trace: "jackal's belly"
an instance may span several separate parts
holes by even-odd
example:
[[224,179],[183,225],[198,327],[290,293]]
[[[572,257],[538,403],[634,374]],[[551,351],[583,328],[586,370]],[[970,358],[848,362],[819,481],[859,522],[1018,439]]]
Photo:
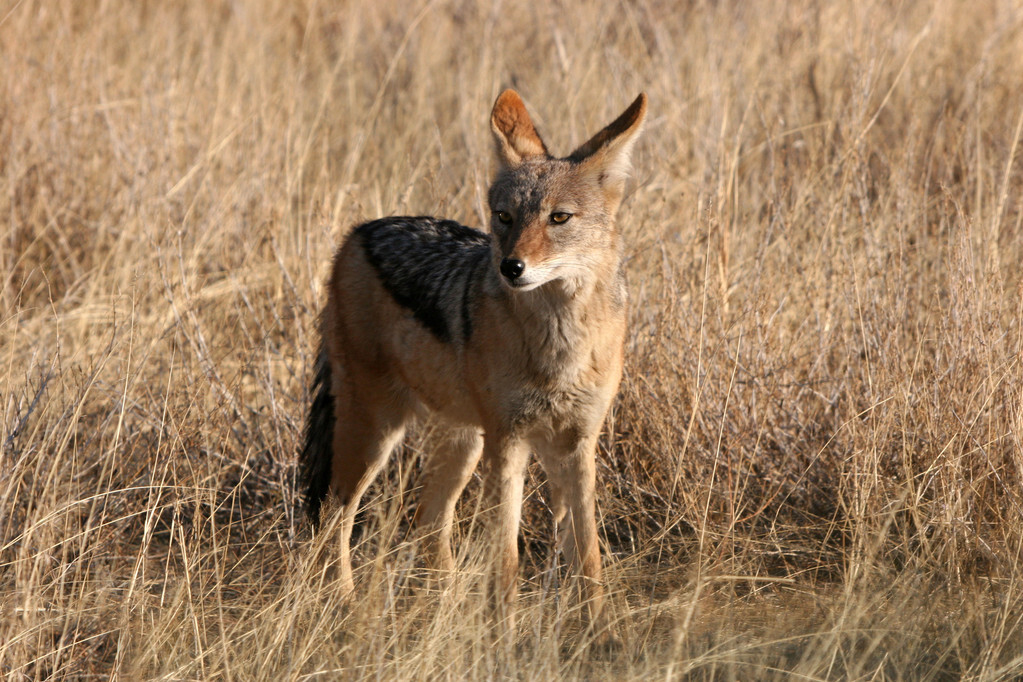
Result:
[[439,340],[433,335],[425,331],[417,320],[406,317],[395,324],[387,336],[392,369],[401,383],[413,394],[424,407],[454,423],[478,425],[481,419],[475,407],[457,346]]
[[528,433],[560,430],[567,424],[591,425],[601,423],[617,385],[617,375],[612,373],[575,372],[541,376],[518,364],[515,358],[505,355],[499,360],[493,356],[486,365],[466,361],[462,349],[453,344],[441,342],[409,316],[394,323],[387,335],[388,355],[396,378],[430,411],[453,423],[478,426],[497,425],[508,432]]

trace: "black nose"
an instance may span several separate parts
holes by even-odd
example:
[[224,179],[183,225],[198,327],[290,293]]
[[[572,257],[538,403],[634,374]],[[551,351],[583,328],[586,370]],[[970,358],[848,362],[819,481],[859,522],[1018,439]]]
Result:
[[521,275],[525,268],[525,263],[520,260],[509,258],[504,258],[500,265],[500,271],[509,281],[513,281]]

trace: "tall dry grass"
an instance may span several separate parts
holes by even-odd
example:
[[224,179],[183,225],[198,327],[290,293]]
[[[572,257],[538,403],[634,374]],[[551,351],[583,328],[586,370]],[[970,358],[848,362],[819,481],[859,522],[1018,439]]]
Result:
[[[629,2],[524,4],[443,0],[413,3],[9,1],[0,6],[0,416],[0,675],[8,679],[363,679],[619,678],[624,679],[1012,679],[1023,675],[1023,437],[1021,132],[1023,128],[1023,12],[1015,2]],[[443,596],[420,585],[406,517],[415,493],[418,447],[413,439],[374,489],[359,540],[356,602],[341,603],[296,509],[295,466],[325,271],[336,240],[358,220],[394,213],[433,213],[480,225],[493,164],[487,118],[493,96],[509,84],[523,92],[552,148],[565,153],[645,89],[652,103],[647,130],[636,151],[635,180],[621,212],[633,301],[626,377],[600,452],[600,509],[613,617],[625,651],[605,659],[588,650],[553,556],[542,476],[531,475],[523,540],[525,581],[515,651],[494,649],[478,578],[486,548],[474,541],[473,496],[467,496],[459,519],[461,575]]]

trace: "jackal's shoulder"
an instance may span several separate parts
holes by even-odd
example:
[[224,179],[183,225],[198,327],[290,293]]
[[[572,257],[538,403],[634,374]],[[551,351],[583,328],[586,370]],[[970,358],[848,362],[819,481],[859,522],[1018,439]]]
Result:
[[383,286],[397,303],[412,312],[415,318],[441,341],[450,341],[454,338],[468,339],[472,331],[471,308],[474,282],[480,277],[487,266],[490,250],[490,239],[487,234],[454,221],[425,216],[415,217],[388,217],[361,224],[353,230],[349,240],[361,250]]

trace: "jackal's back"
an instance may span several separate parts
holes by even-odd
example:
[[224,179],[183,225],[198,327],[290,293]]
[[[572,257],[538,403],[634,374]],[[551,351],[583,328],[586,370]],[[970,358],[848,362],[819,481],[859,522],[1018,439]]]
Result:
[[417,320],[441,341],[467,341],[472,332],[472,318],[473,282],[489,264],[490,240],[486,234],[453,221],[429,217],[390,217],[369,222],[356,227],[350,238],[352,246],[360,247],[376,276],[395,302],[412,313]]

